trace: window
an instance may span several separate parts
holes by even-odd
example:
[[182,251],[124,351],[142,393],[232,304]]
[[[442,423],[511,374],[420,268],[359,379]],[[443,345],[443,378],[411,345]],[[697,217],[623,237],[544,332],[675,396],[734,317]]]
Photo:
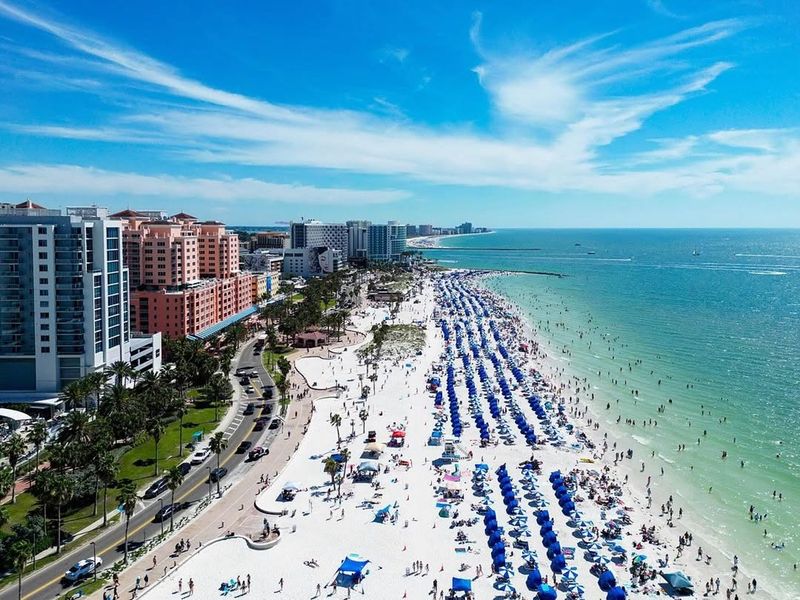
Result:
[[42,285],[47,285],[48,283],[48,279],[46,278],[39,278],[39,284]]
[[48,335],[42,335],[40,338],[41,342],[49,342],[50,340],[50,336]]
[[41,351],[43,353],[50,353],[50,347],[48,346],[42,346]]
[[48,256],[47,252],[39,252],[38,254],[38,258],[41,260],[45,260],[49,257]]
[[49,324],[42,324],[40,327],[41,330],[44,331],[49,331]]
[[47,240],[45,239],[42,239],[38,240],[38,247],[47,247]]
[[46,264],[40,264],[38,268],[39,272],[47,272],[48,270],[48,265]]
[[47,296],[49,295],[49,291],[46,289],[40,289],[39,291],[39,295],[42,296]]
[[47,228],[45,227],[38,227],[38,233],[44,235],[46,235],[47,231]]
[[40,318],[43,319],[49,319],[49,312],[44,312],[40,313]]
[[40,308],[48,308],[49,306],[49,302],[45,300],[41,300],[43,301],[40,301]]

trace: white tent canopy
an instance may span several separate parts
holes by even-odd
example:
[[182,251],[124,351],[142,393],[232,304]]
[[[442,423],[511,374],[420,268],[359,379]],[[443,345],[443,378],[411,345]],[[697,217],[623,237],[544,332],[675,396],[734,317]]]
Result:
[[31,419],[30,416],[23,412],[11,409],[0,408],[0,419],[7,419],[16,422],[21,422],[26,421]]

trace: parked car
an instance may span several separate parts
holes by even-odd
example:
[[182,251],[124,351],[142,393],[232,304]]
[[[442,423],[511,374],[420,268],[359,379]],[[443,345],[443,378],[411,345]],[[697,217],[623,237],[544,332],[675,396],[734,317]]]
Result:
[[265,421],[264,421],[260,419],[255,422],[254,429],[254,431],[263,431],[266,425]]
[[220,480],[226,476],[228,469],[224,467],[220,467],[214,469],[210,472],[209,479],[212,483],[214,483]]
[[190,461],[192,465],[198,465],[205,461],[211,454],[210,448],[206,447],[202,447],[197,449],[192,456]]
[[144,493],[144,498],[147,499],[155,498],[167,489],[167,482],[166,478],[161,478],[150,485]]
[[280,421],[277,419],[273,419],[270,424],[269,427],[270,430],[278,429],[280,426]]
[[247,440],[243,440],[239,445],[236,450],[237,455],[238,454],[242,454],[246,452],[252,445],[252,442],[251,442]]
[[191,464],[188,462],[184,462],[177,465],[177,466],[179,470],[183,476],[186,476],[191,469]]
[[260,458],[265,455],[269,454],[269,449],[264,448],[260,446],[255,446],[248,454],[248,460],[252,461]]
[[243,413],[243,415],[248,416],[254,414],[255,410],[255,405],[252,403],[248,403]]
[[88,558],[78,562],[65,572],[64,579],[69,582],[76,582],[92,574],[103,565],[102,558],[98,557],[96,558]]

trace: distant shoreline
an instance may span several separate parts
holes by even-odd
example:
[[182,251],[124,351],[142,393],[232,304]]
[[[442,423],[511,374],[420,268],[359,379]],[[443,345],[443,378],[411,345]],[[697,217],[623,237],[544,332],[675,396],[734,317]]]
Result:
[[423,249],[430,248],[437,248],[442,247],[440,243],[442,239],[447,238],[447,239],[459,237],[492,234],[496,231],[487,231],[485,232],[480,232],[465,234],[436,235],[432,236],[421,236],[412,238],[407,240],[407,247]]

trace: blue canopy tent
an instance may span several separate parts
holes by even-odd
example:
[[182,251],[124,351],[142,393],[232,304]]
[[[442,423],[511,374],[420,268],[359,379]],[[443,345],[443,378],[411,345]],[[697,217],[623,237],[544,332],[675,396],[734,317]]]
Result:
[[455,592],[470,592],[472,588],[471,587],[471,580],[469,579],[452,577],[452,590]]
[[364,576],[364,570],[366,566],[370,561],[368,560],[362,560],[356,555],[350,555],[344,559],[337,571],[336,580],[336,585],[340,585],[346,587],[350,587],[360,582]]
[[537,569],[533,569],[528,575],[526,579],[526,587],[531,591],[535,590],[542,584],[543,580],[540,571]]
[[598,584],[600,589],[607,592],[616,585],[616,580],[614,574],[610,571],[605,571],[599,576],[598,580]]
[[551,570],[555,573],[561,573],[566,567],[566,560],[563,554],[558,554],[553,557],[550,564]]
[[557,593],[555,589],[551,586],[546,584],[539,585],[537,592],[537,600],[555,600],[557,597]]
[[615,586],[608,591],[606,598],[606,600],[626,600],[627,594],[624,588],[617,586]]

